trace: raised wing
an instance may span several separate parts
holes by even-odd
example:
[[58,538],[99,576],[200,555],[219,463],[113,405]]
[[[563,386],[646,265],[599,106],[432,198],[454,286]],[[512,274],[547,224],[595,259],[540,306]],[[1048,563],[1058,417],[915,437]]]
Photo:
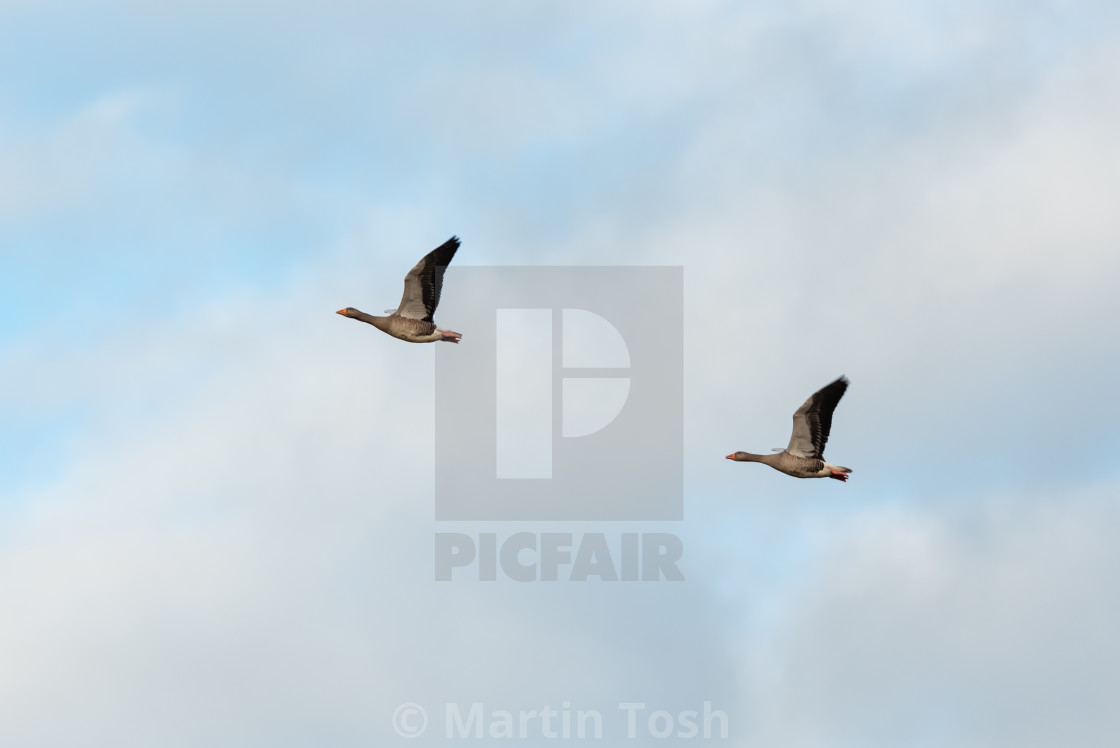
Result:
[[405,276],[403,296],[395,315],[407,318],[432,322],[434,313],[439,303],[444,272],[458,249],[460,242],[457,237],[453,237],[442,245],[429,253]]
[[833,412],[848,386],[849,380],[843,376],[813,394],[793,415],[793,432],[786,451],[796,456],[810,458],[822,458],[830,432]]

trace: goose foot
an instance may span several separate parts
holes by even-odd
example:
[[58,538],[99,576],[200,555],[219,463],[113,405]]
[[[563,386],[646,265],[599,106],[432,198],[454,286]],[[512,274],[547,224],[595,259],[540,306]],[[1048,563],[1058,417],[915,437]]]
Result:
[[836,479],[845,482],[848,480],[848,474],[842,472],[836,471],[830,471],[829,478]]

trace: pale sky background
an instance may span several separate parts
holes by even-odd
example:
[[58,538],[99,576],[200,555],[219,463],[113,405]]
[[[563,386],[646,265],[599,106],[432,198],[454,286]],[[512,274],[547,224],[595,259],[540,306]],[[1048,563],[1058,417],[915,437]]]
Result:
[[[488,709],[599,708],[617,728],[620,700],[677,711],[710,701],[731,715],[730,745],[755,747],[1114,746],[1120,738],[1120,543],[1116,319],[1120,319],[1120,11],[1114,2],[414,2],[35,3],[0,1],[0,452],[0,744],[8,748],[397,745],[389,720],[398,703],[484,702]],[[459,265],[683,265],[685,275],[685,522],[649,526],[683,537],[685,584],[436,584],[432,578],[432,346],[409,346],[332,314],[346,304],[376,312],[396,305],[404,271],[452,233],[462,237]],[[856,471],[849,482],[801,481],[722,457],[786,444],[790,415],[809,393],[843,373],[853,381],[837,412],[827,457]],[[456,330],[453,264],[437,319]],[[479,529],[585,531],[604,527],[523,524]],[[437,728],[410,746],[443,743]]]

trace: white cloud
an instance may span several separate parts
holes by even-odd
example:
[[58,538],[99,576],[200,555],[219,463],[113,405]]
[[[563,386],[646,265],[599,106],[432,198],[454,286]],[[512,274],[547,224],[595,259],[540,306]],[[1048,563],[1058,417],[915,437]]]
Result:
[[[613,711],[612,698],[639,691],[663,702],[729,686],[700,680],[690,663],[715,657],[716,636],[684,652],[650,658],[648,653],[679,631],[706,628],[702,588],[608,590],[592,585],[436,585],[433,581],[431,348],[406,345],[333,314],[335,291],[309,282],[274,295],[244,295],[183,317],[147,322],[120,334],[130,344],[75,356],[65,369],[92,372],[80,400],[105,398],[79,452],[59,481],[21,497],[6,513],[0,556],[0,594],[19,615],[0,622],[1,742],[24,745],[106,745],[289,744],[326,731],[342,746],[386,738],[391,710],[406,699],[434,706],[447,697],[524,709],[573,698]],[[169,386],[168,370],[198,371]],[[675,601],[675,614],[661,610],[664,600]],[[656,684],[656,674],[669,672],[674,679]]]
[[809,578],[769,635],[754,638],[745,667],[751,713],[750,737],[757,745],[925,745],[929,744],[1046,746],[1069,742],[1087,746],[1109,746],[1120,727],[1109,697],[1120,685],[1120,651],[1112,641],[1120,618],[1120,601],[1112,581],[1120,560],[1113,538],[1120,527],[1113,484],[1073,495],[976,496],[977,504],[946,511],[880,510],[850,517],[834,525]]
[[[279,220],[291,211],[331,213],[344,236],[268,289],[244,285],[203,306],[145,307],[80,347],[52,320],[1,354],[5,418],[82,408],[88,419],[69,442],[62,475],[6,504],[0,539],[0,597],[15,614],[0,620],[0,743],[18,745],[370,744],[386,736],[388,715],[398,701],[485,698],[510,709],[576,697],[604,706],[617,699],[732,698],[737,739],[761,745],[1091,744],[1117,727],[1096,699],[1116,689],[1107,632],[1116,628],[1114,510],[1079,484],[1106,471],[1117,357],[1106,344],[1116,312],[1115,154],[1117,61],[1101,41],[1035,61],[1036,20],[1009,24],[1001,13],[810,3],[759,13],[717,5],[641,4],[641,16],[587,6],[587,16],[537,8],[466,29],[475,11],[459,5],[439,28],[465,45],[404,76],[388,74],[427,50],[408,18],[376,27],[382,47],[354,22],[335,46],[318,37],[334,15],[300,35],[300,14],[270,16],[264,46],[237,48],[271,73],[255,107],[222,99],[259,69],[233,67],[212,96],[201,75],[170,96],[146,89],[108,95],[39,136],[8,121],[0,165],[23,185],[0,193],[0,214],[73,217],[153,184],[173,186],[152,220],[170,232],[187,204],[205,221]],[[401,344],[331,313],[340,306],[393,307],[411,262],[455,230],[466,240],[457,263],[685,263],[687,272],[688,584],[678,587],[435,585],[431,582],[431,349]],[[829,455],[856,469],[851,483],[793,481],[760,467],[728,464],[722,454],[785,444],[791,411],[812,391],[842,372],[854,378],[835,423]],[[307,146],[307,163],[345,161],[365,177],[303,178],[292,146]],[[186,120],[223,125],[193,145],[168,136]],[[247,5],[219,37],[261,20]],[[451,327],[456,296],[452,272],[442,308]],[[1066,487],[1020,501],[1022,484]],[[579,48],[584,31],[612,32]]]

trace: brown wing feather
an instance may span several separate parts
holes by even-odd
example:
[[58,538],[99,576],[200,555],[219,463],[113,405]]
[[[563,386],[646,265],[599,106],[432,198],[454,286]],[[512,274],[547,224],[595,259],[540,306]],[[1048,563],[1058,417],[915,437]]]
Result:
[[444,273],[461,243],[457,237],[453,237],[424,256],[406,276],[404,282],[404,293],[396,314],[403,317],[430,322],[438,305],[441,293]]
[[425,321],[431,321],[440,299],[444,273],[460,245],[459,238],[454,236],[445,243],[428,254],[424,259],[424,265],[419,277],[423,294],[423,303],[428,313]]
[[817,391],[793,415],[794,426],[793,433],[787,451],[798,456],[809,458],[822,458],[831,428],[833,411],[846,390],[850,381],[845,377],[841,377]]
[[806,414],[813,443],[818,457],[822,457],[830,434],[833,413],[838,403],[849,385],[849,380],[842,376],[814,394],[812,404]]

